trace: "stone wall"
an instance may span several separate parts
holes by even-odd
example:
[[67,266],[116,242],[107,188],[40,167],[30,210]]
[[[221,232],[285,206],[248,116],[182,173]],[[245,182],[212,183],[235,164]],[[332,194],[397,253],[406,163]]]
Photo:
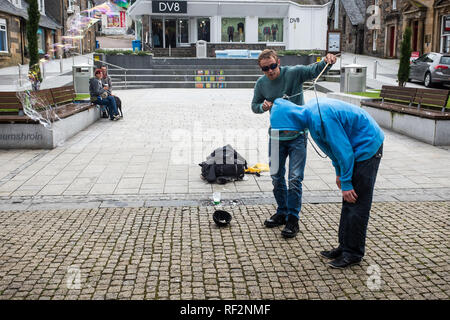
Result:
[[12,16],[5,13],[0,13],[0,18],[5,19],[7,23],[8,53],[0,53],[0,67],[4,67],[16,65],[20,63],[22,64],[26,62],[22,60],[22,39],[20,26],[21,22],[19,17]]

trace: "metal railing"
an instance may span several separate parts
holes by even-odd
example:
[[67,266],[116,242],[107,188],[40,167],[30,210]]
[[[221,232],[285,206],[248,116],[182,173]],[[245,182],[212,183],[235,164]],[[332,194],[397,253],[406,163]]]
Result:
[[[111,66],[120,70],[124,71],[124,74],[125,88],[127,88],[127,75],[128,69],[115,65],[111,63],[105,62],[107,61],[98,61],[99,62],[106,65]],[[84,57],[85,58],[94,62],[94,64],[97,60],[94,59],[90,57],[83,55],[78,54],[80,53],[76,53],[74,52],[73,54]],[[73,63],[74,65],[74,60]]]

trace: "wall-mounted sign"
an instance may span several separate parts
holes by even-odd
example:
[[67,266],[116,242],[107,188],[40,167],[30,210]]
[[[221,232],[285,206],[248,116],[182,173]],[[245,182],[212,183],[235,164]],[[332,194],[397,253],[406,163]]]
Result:
[[292,23],[300,23],[300,18],[296,17],[298,18],[289,18],[289,22]]
[[341,49],[341,32],[339,31],[328,31],[327,38],[327,52],[332,53],[337,53],[341,52],[340,47]]
[[152,12],[155,13],[170,13],[174,14],[183,13],[187,13],[187,1],[152,1]]

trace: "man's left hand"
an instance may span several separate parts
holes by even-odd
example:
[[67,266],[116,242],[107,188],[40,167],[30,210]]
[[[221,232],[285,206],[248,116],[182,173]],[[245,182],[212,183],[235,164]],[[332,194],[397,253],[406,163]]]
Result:
[[336,56],[330,53],[328,53],[324,59],[324,61],[330,64],[335,64],[337,59]]
[[356,202],[358,197],[353,188],[352,190],[344,191],[342,191],[342,194],[344,201],[351,203],[355,203]]

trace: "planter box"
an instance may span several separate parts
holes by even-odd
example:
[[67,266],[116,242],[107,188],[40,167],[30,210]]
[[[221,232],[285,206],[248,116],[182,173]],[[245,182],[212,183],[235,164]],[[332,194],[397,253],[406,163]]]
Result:
[[286,55],[280,57],[281,63],[281,65],[308,65],[313,63],[316,62],[316,58],[320,56],[316,55],[301,56],[293,55]]
[[114,65],[119,66],[126,69],[146,69],[151,68],[153,64],[152,61],[153,57],[150,55],[146,56],[130,55],[111,55],[105,54],[105,61]]
[[432,145],[441,146],[450,146],[450,117],[446,119],[433,118],[432,116],[427,117],[425,113],[423,116],[413,115],[406,112],[401,112],[368,106],[361,105],[362,100],[371,101],[368,98],[345,94],[339,93],[329,93],[326,97],[342,100],[357,105],[359,105],[370,114],[381,127],[394,131],[427,143]]
[[53,123],[52,130],[47,129],[42,125],[38,123],[0,123],[0,149],[53,149],[68,139],[89,126],[100,118],[100,113],[98,108],[94,106],[86,110],[75,114]]

